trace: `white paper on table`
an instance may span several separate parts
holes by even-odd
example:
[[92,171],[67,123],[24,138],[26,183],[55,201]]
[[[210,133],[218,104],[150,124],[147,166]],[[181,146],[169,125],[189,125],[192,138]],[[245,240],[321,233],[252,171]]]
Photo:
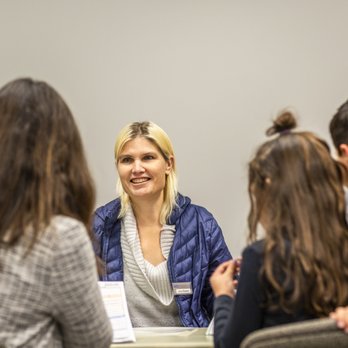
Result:
[[122,342],[135,342],[135,336],[133,328],[131,322],[128,310],[124,287],[123,281],[108,281],[106,282],[99,282],[99,286],[101,291],[102,296],[109,319],[110,319],[113,331],[113,343]]
[[214,335],[214,317],[209,324],[208,329],[207,327],[206,334],[207,336]]
[[136,327],[134,330],[137,335],[141,335],[142,337],[147,336],[157,336],[155,337],[162,336],[190,336],[196,329],[197,328],[189,327]]

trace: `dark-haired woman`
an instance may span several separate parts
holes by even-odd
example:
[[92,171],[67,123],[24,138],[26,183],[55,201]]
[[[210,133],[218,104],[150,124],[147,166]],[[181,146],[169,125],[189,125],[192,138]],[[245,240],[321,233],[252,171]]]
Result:
[[[328,316],[337,306],[348,305],[348,230],[345,218],[345,201],[339,165],[331,157],[327,144],[311,132],[293,132],[296,122],[294,116],[289,112],[284,112],[275,121],[266,134],[274,137],[259,147],[254,158],[249,165],[249,191],[251,203],[249,218],[249,238],[252,243],[243,252],[238,290],[235,296],[232,278],[237,266],[234,261],[221,264],[210,279],[215,296],[215,335],[214,339],[216,347],[238,347],[245,336],[257,329],[314,318]],[[257,230],[259,223],[264,228],[264,238],[257,241]]]
[[79,133],[70,110],[57,92],[44,82],[27,79],[19,79],[9,83],[0,89],[0,151],[1,155],[0,184],[0,347],[109,347],[112,336],[111,326],[104,307],[98,286],[96,262],[91,242],[90,222],[94,203],[94,188],[86,162]]

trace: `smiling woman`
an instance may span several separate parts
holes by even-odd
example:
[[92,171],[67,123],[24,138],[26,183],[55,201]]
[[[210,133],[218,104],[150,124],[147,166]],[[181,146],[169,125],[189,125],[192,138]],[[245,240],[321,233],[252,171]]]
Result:
[[221,262],[231,258],[220,228],[213,216],[205,208],[192,204],[190,199],[178,193],[174,151],[168,135],[157,125],[151,122],[135,122],[124,127],[119,133],[115,147],[115,158],[119,179],[117,186],[120,197],[97,209],[94,222],[94,229],[98,242],[97,253],[105,263],[105,272],[101,280],[108,281],[124,281],[129,310],[133,326],[181,326],[204,327],[208,325],[212,315],[214,297],[209,282],[210,275]]

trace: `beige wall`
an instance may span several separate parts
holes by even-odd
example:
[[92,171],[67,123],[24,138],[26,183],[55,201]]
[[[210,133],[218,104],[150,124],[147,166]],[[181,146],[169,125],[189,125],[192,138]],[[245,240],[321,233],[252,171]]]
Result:
[[222,227],[229,246],[236,256],[245,244],[246,218],[248,207],[246,183],[246,165],[257,145],[265,139],[264,131],[270,124],[270,120],[281,107],[292,106],[299,112],[301,125],[328,137],[327,124],[334,111],[348,96],[348,27],[347,22],[348,0],[256,0],[252,1],[214,0],[122,0],[0,0],[0,84],[22,75],[46,80],[59,90],[73,110],[81,130],[98,191],[98,205],[107,202],[115,196],[115,172],[113,162],[113,145],[116,134],[125,123],[137,120],[153,120],[167,131],[174,143],[179,171],[180,191],[213,212]]

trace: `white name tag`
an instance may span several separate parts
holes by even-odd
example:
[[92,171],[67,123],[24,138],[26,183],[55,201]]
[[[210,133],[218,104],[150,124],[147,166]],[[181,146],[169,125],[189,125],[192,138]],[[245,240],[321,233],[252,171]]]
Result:
[[172,283],[173,288],[174,292],[174,295],[191,295],[192,293],[192,286],[191,282],[181,282],[179,283]]

